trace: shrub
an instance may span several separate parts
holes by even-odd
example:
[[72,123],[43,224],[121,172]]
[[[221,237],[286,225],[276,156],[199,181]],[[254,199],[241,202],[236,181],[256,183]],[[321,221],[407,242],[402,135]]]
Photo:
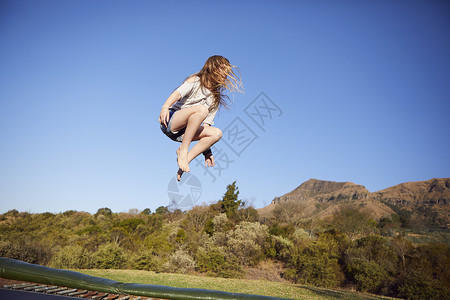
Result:
[[128,218],[130,219],[126,219],[120,222],[117,226],[122,228],[129,233],[135,230],[140,225],[145,223],[144,220],[143,220],[139,218]]
[[188,231],[194,231],[198,232],[202,230],[204,227],[207,221],[210,217],[209,211],[209,207],[207,206],[194,206],[191,210],[187,212],[185,220],[185,229]]
[[347,265],[347,269],[349,273],[352,277],[357,285],[358,290],[370,292],[374,293],[378,291],[386,280],[388,279],[388,275],[385,269],[378,264],[374,261],[363,260],[359,260],[351,263]]
[[294,281],[296,283],[310,284],[320,286],[331,287],[338,286],[343,281],[344,276],[338,263],[338,259],[335,253],[329,249],[335,248],[331,241],[326,242],[320,241],[316,241],[303,248],[298,247],[293,249],[292,254],[287,263],[287,269],[284,275],[286,279]]
[[151,210],[148,208],[144,209],[142,212],[141,210],[141,214],[147,215],[151,215]]
[[94,217],[97,217],[101,215],[108,217],[112,216],[112,210],[106,207],[105,208],[101,208],[97,210],[97,211],[94,215]]
[[246,265],[256,265],[264,256],[264,251],[268,238],[268,227],[257,222],[243,222],[237,225],[235,230],[230,232],[227,236],[228,240],[227,244],[230,251],[232,253],[238,258],[241,264]]
[[450,291],[445,283],[434,280],[420,273],[413,273],[408,275],[404,283],[399,286],[399,296],[408,299],[418,299],[416,300],[425,299],[450,299]]
[[6,257],[16,259],[30,263],[46,265],[51,258],[52,254],[49,247],[39,242],[34,241],[24,237],[20,236],[13,241],[0,241],[0,257]]
[[151,250],[153,254],[162,256],[166,256],[170,254],[172,251],[173,246],[169,241],[169,231],[166,229],[168,228],[164,228],[160,230],[155,232],[151,235],[147,236],[144,241],[144,243],[147,249]]
[[196,257],[197,263],[197,270],[208,273],[209,275],[218,276],[226,278],[239,278],[243,276],[243,272],[236,257],[232,254],[228,253],[221,247],[214,246],[212,242],[210,241],[205,243],[205,245],[198,248]]
[[127,267],[132,269],[139,270],[153,271],[157,272],[162,271],[162,265],[164,261],[162,257],[153,254],[152,251],[144,249],[139,249],[138,251],[128,252],[127,261],[128,262]]
[[91,255],[82,246],[78,245],[70,245],[64,247],[55,254],[52,258],[49,264],[51,267],[58,268],[83,269],[88,269],[94,267],[94,261]]
[[276,258],[282,261],[287,261],[291,255],[292,250],[294,246],[293,242],[288,239],[281,236],[271,236],[270,241],[270,246],[266,248],[266,255],[270,257]]
[[98,234],[102,232],[102,229],[97,225],[92,225],[90,226],[89,226],[77,231],[76,234],[81,235],[85,234],[86,232],[89,235],[93,235]]
[[176,242],[181,243],[183,243],[185,241],[186,237],[186,233],[184,229],[182,228],[181,228],[177,231],[176,238]]
[[163,265],[163,270],[167,272],[180,273],[186,274],[194,270],[196,266],[196,264],[193,258],[185,251],[181,249],[179,249],[174,253],[170,256],[169,261]]
[[309,239],[310,238],[310,234],[304,229],[302,228],[295,228],[293,235],[293,240],[297,242],[298,243],[303,240],[305,239]]
[[225,213],[221,213],[213,218],[212,220],[213,226],[215,232],[220,232],[225,231],[228,222],[228,218],[226,214]]
[[102,269],[117,269],[122,268],[125,262],[125,259],[123,251],[119,246],[113,243],[106,243],[108,244],[101,245],[98,250],[94,255],[96,263],[96,267]]
[[239,209],[237,213],[236,219],[237,223],[244,221],[251,222],[255,222],[259,220],[259,216],[258,211],[254,208],[250,206],[251,207],[243,208]]

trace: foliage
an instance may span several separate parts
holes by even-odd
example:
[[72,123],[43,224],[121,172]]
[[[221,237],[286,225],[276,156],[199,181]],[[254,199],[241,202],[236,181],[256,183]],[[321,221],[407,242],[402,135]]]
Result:
[[273,235],[272,235],[269,240],[269,244],[265,251],[267,256],[269,257],[276,258],[283,262],[287,262],[294,248],[294,243],[290,240],[281,236]]
[[222,211],[230,218],[232,218],[236,216],[239,207],[243,205],[243,201],[238,199],[239,191],[237,185],[236,187],[236,182],[235,180],[232,184],[227,186],[227,190],[222,199],[219,203],[221,206]]
[[95,265],[97,268],[106,269],[118,269],[124,266],[125,260],[124,252],[122,248],[113,243],[109,243],[107,244],[101,245],[96,253],[94,253]]
[[278,204],[273,210],[274,218],[277,223],[284,224],[290,224],[294,226],[299,226],[301,222],[302,222],[306,215],[306,210],[307,206],[305,203],[296,201],[287,201]]
[[236,223],[239,223],[243,221],[251,222],[255,222],[259,221],[259,216],[258,212],[255,208],[251,207],[248,207],[244,208],[239,208],[236,216]]
[[93,267],[97,264],[92,257],[92,254],[87,251],[86,249],[79,245],[69,245],[64,247],[60,250],[54,255],[49,263],[50,267],[58,268],[81,269],[88,269]]
[[[395,212],[398,217],[398,221],[402,222],[401,223],[401,227],[408,228],[410,227],[410,221],[412,213],[410,211],[403,209],[396,205],[392,204],[388,202],[382,202],[389,207]],[[396,219],[397,219],[397,217],[393,217]]]
[[271,225],[269,230],[270,234],[275,235],[286,237],[288,237],[292,235],[295,231],[295,227],[294,226],[289,224],[285,225],[281,225],[277,222],[276,222]]
[[333,227],[340,231],[344,233],[352,240],[359,236],[368,234],[372,233],[374,229],[378,224],[370,218],[368,213],[355,208],[351,206],[344,205],[340,207],[340,208],[334,215],[332,222]]
[[112,210],[108,208],[104,207],[106,208],[101,208],[97,210],[96,214],[93,216],[97,217],[101,215],[108,217],[112,216]]
[[321,243],[313,243],[304,249],[295,249],[288,263],[288,267],[285,274],[285,278],[292,280],[297,283],[310,284],[320,286],[330,287],[337,286],[341,277],[343,277],[340,271],[337,259],[331,255],[327,254],[327,250]]
[[239,263],[237,258],[232,254],[226,251],[227,250],[223,247],[215,245],[214,240],[209,237],[200,248],[199,246],[196,257],[197,265],[197,270],[201,272],[205,272],[210,275],[214,276],[218,276],[226,278],[239,278],[243,276],[243,271]]
[[168,213],[169,211],[169,209],[167,207],[161,206],[157,208],[155,212],[157,213],[155,214],[158,214],[163,215]]
[[19,236],[18,239],[6,240],[0,240],[0,257],[6,257],[16,259],[31,263],[41,263],[45,264],[49,261],[51,257],[51,253],[49,249],[45,245],[40,242],[27,237]]
[[347,270],[354,280],[357,286],[360,291],[375,292],[379,289],[388,276],[386,271],[380,265],[373,261],[367,260],[353,261],[347,265]]
[[[251,207],[244,207],[235,181],[228,186],[222,200],[208,205],[197,206],[186,212],[161,206],[152,213],[149,208],[141,212],[133,209],[126,213],[114,213],[108,208],[101,208],[94,214],[69,210],[60,214],[46,213],[34,214],[12,210],[0,216],[0,255],[28,262],[60,268],[119,268],[186,273],[196,271],[212,276],[242,278],[250,271],[259,269],[267,259],[277,264],[277,276],[298,283],[329,287],[351,287],[363,291],[411,299],[422,298],[449,298],[450,250],[448,243],[414,243],[401,215],[394,215],[381,219],[377,225],[362,211],[343,205],[331,220],[321,221],[303,218],[303,206],[290,204],[280,208],[273,218],[259,219],[257,210]],[[412,215],[408,220],[408,226],[417,221]]]
[[156,255],[151,251],[144,248],[140,251],[134,252],[130,255],[129,260],[129,267],[133,269],[140,270],[160,271],[162,268],[163,259],[160,257]]
[[264,258],[264,250],[269,235],[268,232],[268,228],[266,225],[262,225],[258,222],[242,222],[238,225],[237,225],[235,230],[231,231],[227,234],[227,242],[228,248],[239,260],[242,265],[255,265]]
[[428,276],[423,276],[422,272],[414,272],[408,275],[403,283],[399,288],[399,296],[408,299],[418,299],[416,300],[425,299],[433,299],[437,300],[444,299],[450,299],[450,292],[449,288],[445,284],[445,282],[441,282],[434,280]]
[[140,213],[146,215],[151,215],[151,210],[148,208],[145,209]]
[[328,287],[338,286],[344,279],[344,275],[338,262],[340,249],[338,239],[334,238],[332,233],[326,233],[314,241],[307,241],[305,247],[295,247],[291,257],[288,259],[285,277],[286,278],[298,283],[310,284]]
[[185,250],[180,249],[171,255],[167,263],[163,265],[163,270],[167,272],[178,273],[188,273],[194,270],[196,266],[196,264],[194,260]]

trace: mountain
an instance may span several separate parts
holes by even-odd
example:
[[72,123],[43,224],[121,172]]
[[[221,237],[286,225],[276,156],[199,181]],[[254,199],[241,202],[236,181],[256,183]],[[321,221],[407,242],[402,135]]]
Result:
[[450,178],[436,178],[425,181],[415,182],[406,182],[371,194],[374,198],[391,206],[395,206],[401,209],[411,212],[415,220],[425,219],[428,226],[450,228],[449,216],[450,214]]
[[391,204],[395,205],[411,210],[420,206],[428,206],[441,205],[446,208],[450,202],[450,178],[446,178],[438,179],[434,178],[427,181],[413,182],[407,182],[373,193],[375,197]]
[[313,198],[320,203],[333,201],[352,200],[361,200],[369,198],[370,193],[364,186],[355,184],[350,182],[341,182],[323,181],[315,179],[311,179],[302,184],[291,192],[283,196],[275,198],[272,203],[287,201],[293,199],[303,201]]
[[403,183],[374,193],[369,192],[364,186],[349,182],[337,182],[312,179],[308,180],[292,191],[282,196],[274,198],[271,204],[258,210],[262,217],[272,217],[274,208],[281,203],[296,203],[302,206],[301,218],[315,218],[324,219],[331,216],[344,205],[357,208],[368,213],[375,220],[394,214],[400,210],[407,210],[413,215],[427,219],[432,218],[435,226],[449,228],[448,219],[450,208],[450,178],[432,179],[427,181]]

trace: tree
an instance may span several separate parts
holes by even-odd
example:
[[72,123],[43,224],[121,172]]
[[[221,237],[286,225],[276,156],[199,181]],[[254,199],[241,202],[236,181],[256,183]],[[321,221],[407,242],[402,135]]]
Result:
[[276,205],[273,211],[274,216],[276,221],[281,224],[291,224],[299,228],[302,220],[306,217],[307,213],[307,204],[302,202],[294,201],[288,201],[286,202],[280,203]]
[[195,206],[186,214],[185,223],[185,229],[189,231],[193,231],[197,232],[201,231],[204,227],[210,216],[209,211],[209,207],[205,206]]
[[250,206],[250,207],[238,209],[237,216],[238,222],[245,221],[250,222],[254,222],[259,221],[259,216],[258,212],[255,208]]
[[338,255],[336,242],[322,240],[318,240],[313,242],[309,242],[305,247],[294,247],[290,255],[291,257],[287,259],[286,270],[284,277],[295,282],[296,283],[309,284],[328,287],[338,286],[344,279],[344,275],[342,272],[338,263]]
[[258,222],[242,222],[236,226],[235,230],[231,231],[227,234],[227,239],[226,244],[229,251],[236,256],[242,265],[255,265],[264,258],[264,248],[266,250],[269,233],[267,225],[262,225]]
[[140,213],[146,215],[150,215],[151,214],[151,210],[148,208],[145,209]]
[[169,211],[169,209],[168,208],[164,206],[161,206],[157,208],[155,212],[157,214],[163,215],[168,213]]
[[398,256],[401,260],[403,268],[403,272],[406,274],[407,273],[406,262],[406,257],[413,249],[413,244],[401,235],[396,236],[392,241],[393,250],[394,249]]
[[96,261],[97,268],[106,269],[117,269],[122,268],[126,260],[124,254],[123,249],[117,245],[113,243],[108,243],[100,246],[98,250],[94,255],[94,258]]
[[227,190],[222,199],[222,200],[218,202],[220,203],[222,211],[227,214],[228,217],[230,218],[235,216],[239,207],[243,205],[243,201],[238,199],[239,191],[237,185],[236,187],[236,182],[235,180],[232,184],[227,186]]
[[364,260],[356,260],[347,265],[347,270],[357,284],[358,290],[362,291],[366,291],[376,293],[381,286],[382,286],[383,282],[387,280],[388,276],[387,272],[384,268],[374,261]]
[[104,207],[106,208],[101,208],[97,210],[96,214],[94,216],[96,217],[100,215],[103,215],[108,217],[112,215],[112,210],[110,208]]
[[338,211],[335,213],[332,224],[337,229],[341,232],[345,233],[352,241],[357,237],[363,234],[368,232],[373,231],[376,223],[370,218],[369,214],[351,206],[344,205],[340,207]]

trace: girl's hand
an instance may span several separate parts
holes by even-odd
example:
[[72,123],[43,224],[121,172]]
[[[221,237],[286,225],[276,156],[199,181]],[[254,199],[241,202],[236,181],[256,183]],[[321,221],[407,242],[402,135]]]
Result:
[[170,116],[169,109],[165,107],[164,106],[161,110],[160,114],[159,119],[160,124],[166,126],[167,128],[167,124],[169,120],[169,114]]
[[213,155],[211,155],[213,154],[209,155],[206,157],[205,158],[205,167],[211,167],[215,166],[215,163]]

